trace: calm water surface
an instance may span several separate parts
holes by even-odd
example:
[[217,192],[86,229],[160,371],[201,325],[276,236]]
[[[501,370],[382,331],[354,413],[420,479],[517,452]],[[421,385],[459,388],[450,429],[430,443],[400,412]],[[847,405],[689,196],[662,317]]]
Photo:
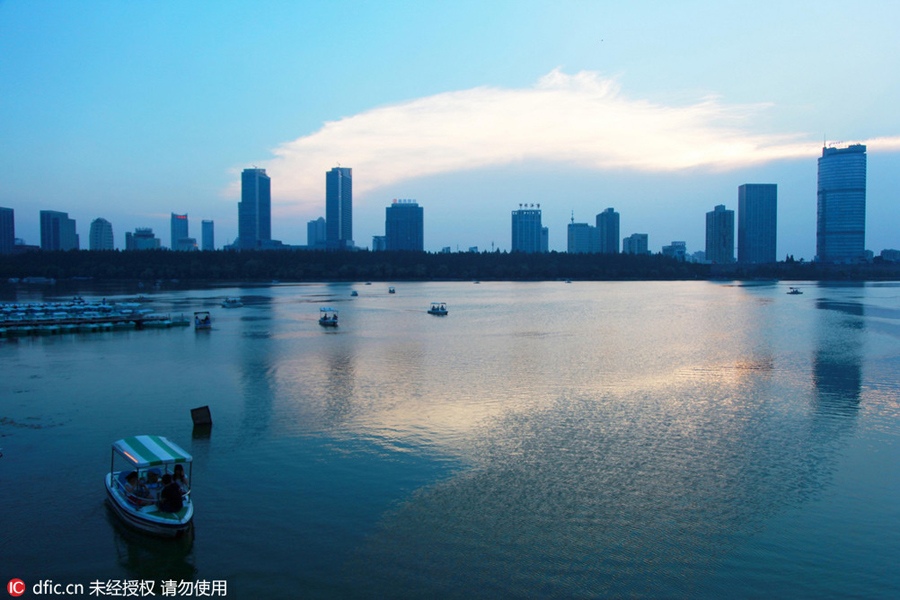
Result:
[[[0,514],[0,578],[85,584],[95,580],[225,580],[232,598],[455,597],[684,597],[897,598],[900,586],[900,284],[801,285],[802,296],[789,296],[782,284],[654,283],[395,283],[397,294],[387,294],[388,283],[297,285],[156,293],[150,305],[160,312],[212,311],[214,330],[173,329],[67,335],[0,341]],[[153,540],[122,528],[106,506],[103,480],[113,439],[141,433],[165,434],[194,454],[194,537],[174,542]],[[193,434],[189,408],[209,404],[215,424],[208,436]],[[340,329],[324,331],[316,322],[321,304],[340,309]],[[448,317],[426,315],[431,300],[448,302]],[[219,308],[222,298],[237,295],[245,300],[241,309]]]

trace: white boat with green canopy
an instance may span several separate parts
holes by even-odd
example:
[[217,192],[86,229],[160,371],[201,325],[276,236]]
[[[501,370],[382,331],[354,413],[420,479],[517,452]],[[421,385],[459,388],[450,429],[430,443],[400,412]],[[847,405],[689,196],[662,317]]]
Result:
[[[110,469],[105,480],[110,505],[121,519],[133,527],[149,533],[172,537],[181,535],[192,526],[193,506],[190,496],[190,483],[192,472],[192,456],[173,442],[162,436],[139,435],[122,439],[113,443]],[[164,486],[163,479],[170,483]],[[176,473],[184,477],[175,477]]]

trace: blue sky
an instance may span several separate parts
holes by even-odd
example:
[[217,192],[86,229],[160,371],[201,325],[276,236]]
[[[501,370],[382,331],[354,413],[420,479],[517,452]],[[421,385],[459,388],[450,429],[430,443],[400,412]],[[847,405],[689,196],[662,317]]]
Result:
[[816,164],[823,143],[868,143],[867,248],[900,248],[898,193],[900,189],[900,37],[900,3],[890,1],[694,2],[513,1],[233,2],[0,0],[0,189],[0,205],[16,210],[16,234],[30,243],[39,243],[38,211],[66,210],[76,221],[85,248],[90,221],[101,216],[112,222],[117,246],[134,227],[151,227],[168,246],[170,212],[189,213],[192,235],[199,238],[201,219],[214,219],[218,247],[236,237],[239,171],[253,165],[266,168],[273,179],[273,237],[291,244],[306,244],[306,221],[324,215],[325,172],[336,165],[354,168],[354,240],[363,248],[384,231],[384,211],[393,198],[414,198],[424,207],[426,250],[510,247],[510,213],[521,203],[541,204],[552,250],[565,250],[569,218],[593,224],[596,214],[612,205],[621,215],[621,234],[649,233],[651,251],[675,240],[686,240],[690,253],[704,248],[705,213],[719,203],[736,210],[740,183],[776,183],[779,187],[778,255],[815,256]]

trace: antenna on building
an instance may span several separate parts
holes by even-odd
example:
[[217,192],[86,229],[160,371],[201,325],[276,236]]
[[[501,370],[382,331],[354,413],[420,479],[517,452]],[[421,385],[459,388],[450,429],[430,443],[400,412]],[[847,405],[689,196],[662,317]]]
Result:
[[572,210],[571,213],[571,223],[574,224],[574,210]]

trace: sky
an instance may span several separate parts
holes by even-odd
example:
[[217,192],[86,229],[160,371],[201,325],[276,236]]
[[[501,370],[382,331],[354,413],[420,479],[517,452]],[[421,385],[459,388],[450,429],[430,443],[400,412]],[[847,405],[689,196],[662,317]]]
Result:
[[868,145],[866,247],[874,252],[900,247],[900,35],[900,1],[856,1],[509,1],[198,1],[0,0],[0,206],[15,209],[16,236],[39,245],[39,210],[60,210],[76,220],[82,248],[87,248],[90,222],[101,216],[112,223],[117,247],[124,247],[125,231],[151,226],[166,247],[170,244],[169,214],[189,214],[190,236],[200,238],[200,220],[214,219],[217,248],[236,238],[241,169],[261,166],[272,178],[272,236],[288,244],[306,245],[306,223],[325,214],[325,173],[334,166],[353,168],[353,238],[359,247],[371,247],[373,236],[384,234],[385,209],[394,198],[415,199],[425,211],[425,250],[511,249],[511,213],[522,204],[540,204],[552,250],[565,251],[568,223],[590,223],[609,206],[620,212],[621,236],[647,232],[651,252],[680,239],[691,253],[705,248],[705,214],[720,203],[737,212],[738,187],[746,182],[778,184],[778,256],[815,257],[817,162],[823,145]]

